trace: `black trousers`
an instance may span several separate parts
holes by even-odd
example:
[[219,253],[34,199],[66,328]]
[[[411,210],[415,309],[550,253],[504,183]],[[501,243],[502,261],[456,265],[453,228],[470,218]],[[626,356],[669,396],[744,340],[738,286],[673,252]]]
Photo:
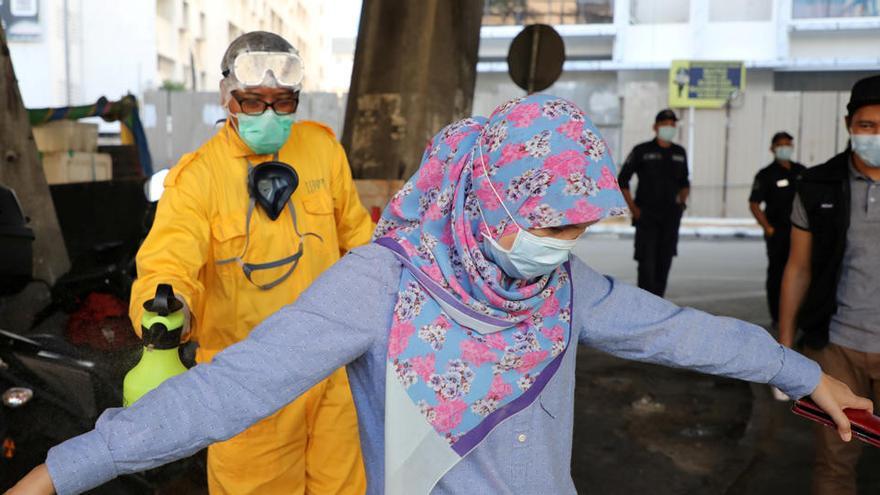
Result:
[[661,297],[665,294],[669,272],[671,268],[673,258],[677,253],[678,232],[682,213],[674,211],[664,215],[643,214],[635,224],[636,229],[635,238],[635,258],[638,263],[638,286],[643,289]]
[[768,259],[766,286],[767,302],[771,317],[774,324],[778,323],[779,313],[779,306],[782,280],[790,249],[790,230],[783,230],[781,229],[776,231],[772,237],[765,237],[766,250]]

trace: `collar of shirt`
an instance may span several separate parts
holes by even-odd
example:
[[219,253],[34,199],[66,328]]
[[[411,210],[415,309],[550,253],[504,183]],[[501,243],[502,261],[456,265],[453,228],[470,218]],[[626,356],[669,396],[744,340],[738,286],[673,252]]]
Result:
[[774,159],[770,165],[770,170],[774,170],[777,172],[787,174],[797,174],[801,172],[804,167],[799,163],[794,161],[790,161],[790,168],[785,168],[778,160]]
[[861,180],[870,183],[876,182],[874,180],[866,176],[861,172],[857,168],[854,163],[850,155],[849,162],[849,172],[850,180]]
[[675,143],[670,141],[669,146],[663,147],[659,142],[659,138],[655,137],[651,142],[657,149],[664,150],[673,150],[675,147]]

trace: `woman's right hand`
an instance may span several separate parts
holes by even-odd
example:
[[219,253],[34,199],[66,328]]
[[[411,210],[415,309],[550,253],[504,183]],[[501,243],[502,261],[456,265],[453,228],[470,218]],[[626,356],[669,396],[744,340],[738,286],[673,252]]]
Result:
[[7,495],[51,495],[55,494],[54,486],[46,465],[42,464],[35,468],[23,478],[14,486],[9,490],[4,493]]

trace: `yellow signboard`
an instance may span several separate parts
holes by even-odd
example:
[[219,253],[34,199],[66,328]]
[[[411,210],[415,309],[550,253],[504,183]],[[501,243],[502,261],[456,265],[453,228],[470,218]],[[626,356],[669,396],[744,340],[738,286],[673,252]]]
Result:
[[671,63],[669,74],[669,107],[674,108],[692,107],[699,108],[721,108],[735,91],[745,91],[746,70],[742,61],[686,61],[678,60]]

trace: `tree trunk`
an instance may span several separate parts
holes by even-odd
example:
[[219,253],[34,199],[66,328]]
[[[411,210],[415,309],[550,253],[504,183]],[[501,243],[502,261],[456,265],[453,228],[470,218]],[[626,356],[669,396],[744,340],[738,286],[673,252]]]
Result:
[[347,150],[354,176],[359,179],[406,179],[416,170],[428,139],[446,124],[470,115],[473,100],[483,6],[483,1],[469,0],[430,0],[410,1],[388,0],[364,0],[363,4],[342,142]]
[[38,155],[27,113],[24,107],[13,68],[4,30],[0,26],[0,183],[15,190],[25,215],[30,219],[29,227],[34,230],[35,238],[33,246],[33,277],[51,285],[71,267],[49,189]]

